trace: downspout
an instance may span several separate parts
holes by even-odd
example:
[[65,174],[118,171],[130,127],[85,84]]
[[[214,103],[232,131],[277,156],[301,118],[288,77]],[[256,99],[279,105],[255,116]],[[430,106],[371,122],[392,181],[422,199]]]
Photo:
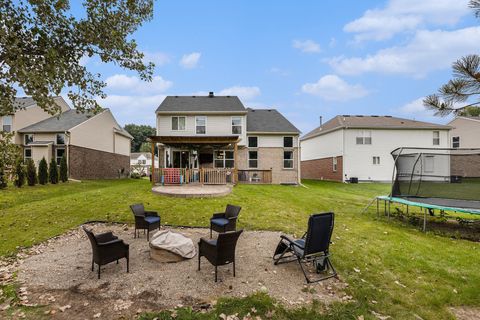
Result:
[[69,131],[65,131],[65,133],[64,133],[68,140],[66,153],[67,167],[67,174],[70,179],[70,141],[71,135]]
[[346,162],[345,151],[346,147],[345,142],[345,129],[342,129],[342,165],[342,181],[345,182],[346,182],[345,175]]
[[297,178],[298,182],[301,186],[302,183],[301,178],[301,148],[300,139],[300,135],[298,135],[297,138]]

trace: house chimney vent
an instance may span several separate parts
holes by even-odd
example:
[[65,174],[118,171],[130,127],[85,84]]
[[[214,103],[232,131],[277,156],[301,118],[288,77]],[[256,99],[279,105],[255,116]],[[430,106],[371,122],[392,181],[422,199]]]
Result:
[[210,98],[214,97],[214,92],[212,91],[213,92],[209,92],[209,96]]

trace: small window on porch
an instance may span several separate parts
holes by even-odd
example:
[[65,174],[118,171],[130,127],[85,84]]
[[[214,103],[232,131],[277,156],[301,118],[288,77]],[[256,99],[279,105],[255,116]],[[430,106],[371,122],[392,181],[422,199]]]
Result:
[[206,125],[207,117],[205,116],[197,116],[196,119],[196,134],[206,134]]
[[256,151],[249,151],[248,156],[249,156],[248,160],[249,168],[258,168],[258,152]]

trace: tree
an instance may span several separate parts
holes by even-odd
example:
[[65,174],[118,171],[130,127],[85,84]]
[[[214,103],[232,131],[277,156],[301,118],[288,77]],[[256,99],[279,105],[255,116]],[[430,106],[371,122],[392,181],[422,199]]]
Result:
[[89,71],[83,62],[85,58],[98,57],[102,62],[116,64],[126,69],[136,71],[142,80],[151,81],[154,63],[144,63],[144,54],[139,51],[136,42],[131,36],[143,23],[151,19],[153,15],[153,0],[82,0],[83,12],[74,16],[71,9],[69,0],[0,0],[0,17],[1,21],[0,36],[0,116],[16,112],[13,102],[18,86],[28,95],[32,96],[39,107],[52,114],[60,113],[60,109],[53,101],[53,96],[59,95],[65,89],[75,108],[81,111],[101,111],[99,104],[95,101],[95,97],[106,97],[103,89],[106,85],[100,74]]
[[0,130],[0,189],[5,188],[7,184],[9,174],[13,169],[15,165],[17,159],[21,158],[20,151],[20,147],[16,145],[13,141],[14,133],[8,133]]
[[40,162],[39,164],[38,173],[38,180],[39,184],[43,185],[47,184],[48,180],[48,166],[46,161],[44,157],[43,157]]
[[67,182],[68,180],[68,169],[67,160],[65,156],[66,155],[63,155],[60,164],[60,180],[63,182]]
[[15,168],[15,172],[14,185],[19,188],[21,188],[25,183],[25,169],[22,161],[20,158],[16,160]]
[[49,180],[51,184],[57,184],[59,179],[57,163],[54,157],[52,159],[49,166]]
[[[476,54],[472,54],[461,58],[452,64],[453,74],[453,78],[438,89],[438,93],[427,96],[422,102],[427,109],[435,111],[435,116],[446,116],[451,114],[463,116],[480,116],[480,55]],[[480,19],[480,0],[471,0],[469,5],[475,12],[476,17]]]
[[33,160],[32,159],[28,159],[27,162],[27,184],[30,186],[34,186],[37,182],[37,176],[35,164]]
[[[134,138],[131,145],[131,152],[140,152],[142,144],[143,144],[148,141],[147,140],[148,136],[153,136],[157,133],[156,132],[155,128],[150,126],[146,125],[126,124],[128,125],[125,125],[124,129],[131,134]],[[152,147],[150,147],[148,151],[150,151]]]

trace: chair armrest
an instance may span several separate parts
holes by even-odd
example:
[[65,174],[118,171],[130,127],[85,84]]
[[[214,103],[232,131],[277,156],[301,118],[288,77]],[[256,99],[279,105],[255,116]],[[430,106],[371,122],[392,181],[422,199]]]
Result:
[[296,243],[294,239],[292,239],[285,235],[281,235],[280,238],[288,242],[289,242],[290,245],[293,245],[298,247],[299,248],[304,249],[304,247],[299,245],[300,244]]
[[225,218],[225,214],[224,212],[222,213],[215,213],[213,214],[211,219],[218,218]]
[[145,216],[158,216],[158,212],[154,211],[145,211]]
[[108,232],[104,233],[95,235],[95,237],[98,243],[105,243],[114,240],[118,239],[118,237],[114,236],[112,232]]
[[237,220],[238,218],[238,216],[234,216],[236,217],[232,217],[226,218],[229,220]]

